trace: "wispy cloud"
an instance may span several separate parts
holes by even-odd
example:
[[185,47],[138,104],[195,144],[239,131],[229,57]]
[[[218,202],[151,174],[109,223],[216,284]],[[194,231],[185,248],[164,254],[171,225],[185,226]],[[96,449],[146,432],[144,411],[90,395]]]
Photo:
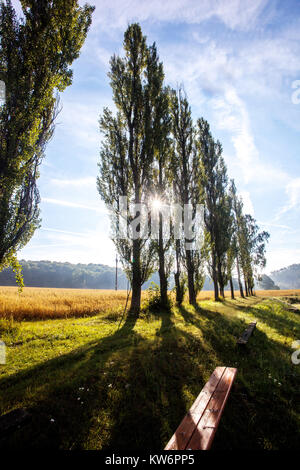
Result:
[[281,207],[275,217],[274,221],[280,220],[281,217],[288,212],[292,210],[294,210],[300,207],[300,178],[293,178],[295,179],[290,179],[290,180],[286,186],[286,189],[285,189],[287,197],[287,203]]
[[104,214],[108,214],[108,211],[104,208],[99,205],[99,207],[95,206],[77,203],[69,201],[51,198],[42,198],[42,202],[45,203],[53,204],[66,207],[72,208],[83,209],[92,211]]
[[256,26],[258,21],[264,22],[265,18],[262,15],[263,10],[267,3],[267,0],[253,0],[247,3],[243,0],[200,0],[175,0],[169,1],[153,0],[150,2],[146,0],[129,0],[120,2],[119,0],[104,0],[101,4],[101,8],[96,10],[94,22],[97,25],[101,24],[103,28],[111,29],[115,28],[122,29],[126,28],[128,22],[135,20],[143,21],[162,22],[166,21],[171,22],[200,23],[215,17],[230,29],[244,30],[248,30]]
[[83,177],[85,178],[64,179],[60,179],[54,178],[50,179],[50,184],[52,184],[59,187],[89,187],[93,185],[95,186],[96,184],[96,177]]
[[236,89],[229,87],[221,98],[213,98],[211,101],[213,106],[216,125],[221,129],[228,131],[230,133],[233,146],[235,150],[235,159],[236,163],[240,168],[240,170],[246,183],[252,182],[270,185],[278,184],[282,187],[289,178],[287,174],[273,164],[268,164],[262,160],[256,145],[252,130],[249,116],[245,102],[239,97]]
[[83,232],[77,232],[64,230],[51,228],[41,228],[42,231],[53,233],[58,233],[70,235],[73,235],[85,237],[89,235],[88,234]]
[[113,243],[108,236],[109,230],[109,223],[104,224],[102,220],[96,226],[94,230],[88,230],[85,232],[79,232],[49,228],[37,232],[30,244],[25,247],[20,253],[20,257],[27,259],[37,260],[42,259],[47,259],[51,261],[66,261],[76,263],[100,263],[110,265],[112,264],[115,251]]

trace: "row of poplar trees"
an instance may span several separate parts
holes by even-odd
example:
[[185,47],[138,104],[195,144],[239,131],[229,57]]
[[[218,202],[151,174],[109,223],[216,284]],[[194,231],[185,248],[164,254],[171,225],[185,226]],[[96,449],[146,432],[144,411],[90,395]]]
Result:
[[[234,298],[233,273],[236,269],[241,296],[253,294],[255,272],[257,268],[265,266],[265,245],[269,235],[266,231],[260,232],[255,220],[251,215],[244,215],[242,201],[238,196],[234,180],[229,181],[220,143],[213,138],[208,122],[202,118],[193,123],[190,105],[182,88],[174,90],[164,84],[163,64],[159,60],[155,43],[149,47],[138,23],[131,24],[124,34],[124,58],[115,55],[111,58],[109,77],[117,113],[105,108],[100,118],[100,128],[103,134],[97,183],[100,195],[107,205],[114,208],[111,216],[114,242],[125,271],[130,281],[132,290],[130,313],[137,316],[141,307],[141,287],[154,271],[158,270],[160,281],[160,303],[162,307],[169,307],[168,280],[173,270],[175,279],[176,299],[179,305],[183,300],[187,288],[190,304],[196,304],[197,294],[203,286],[207,267],[213,281],[215,301],[224,297],[224,288],[230,282],[232,299]],[[204,239],[201,249],[189,249],[190,240],[185,238],[183,229],[181,238],[173,236],[164,238],[162,213],[159,214],[159,235],[155,241],[149,236],[119,239],[117,235],[120,210],[119,196],[126,196],[129,204],[144,204],[150,208],[154,198],[165,204],[190,204],[196,213],[197,204],[204,205]],[[127,223],[132,224],[140,215],[138,210],[128,216]]]

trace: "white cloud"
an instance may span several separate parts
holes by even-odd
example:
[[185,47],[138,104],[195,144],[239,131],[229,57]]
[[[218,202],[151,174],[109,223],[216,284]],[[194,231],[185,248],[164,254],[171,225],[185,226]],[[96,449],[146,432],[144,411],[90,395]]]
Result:
[[71,235],[82,236],[87,236],[87,233],[81,232],[77,232],[64,230],[51,228],[41,228],[42,231],[54,233],[59,233]]
[[249,214],[253,216],[254,216],[254,208],[249,191],[241,191],[240,190],[239,195],[242,199],[243,203],[243,211],[245,214]]
[[300,204],[300,178],[295,178],[289,182],[286,188],[286,190],[289,200],[289,209],[294,208]]
[[252,182],[267,185],[272,185],[276,184],[282,187],[287,182],[289,178],[287,174],[273,164],[267,164],[261,158],[255,142],[251,127],[250,120],[246,104],[238,95],[237,91],[232,87],[228,87],[224,92],[223,96],[219,98],[213,98],[211,101],[213,106],[216,125],[221,129],[228,131],[232,135],[231,139],[235,152],[235,162],[239,167],[244,179],[246,183]]
[[288,226],[283,224],[278,224],[271,222],[266,222],[258,221],[258,224],[263,227],[279,228],[282,229],[286,230],[290,232],[292,231],[291,227]]
[[267,3],[267,0],[252,0],[246,3],[242,0],[200,0],[166,0],[163,2],[160,0],[122,0],[104,0],[94,14],[94,28],[100,24],[104,29],[111,29],[115,28],[122,29],[126,28],[128,23],[135,20],[140,21],[144,21],[161,22],[166,21],[170,22],[199,23],[210,19],[214,17],[218,19],[231,29],[248,30],[256,26],[258,20],[264,21],[261,15],[263,9]]
[[94,230],[87,230],[84,232],[80,232],[65,230],[54,228],[46,228],[36,232],[30,244],[20,251],[19,258],[36,260],[45,259],[52,261],[67,261],[73,263],[98,263],[110,265],[114,263],[115,250],[114,245],[109,236],[109,222],[108,218],[102,219],[97,222]]
[[55,204],[56,205],[73,208],[89,210],[100,213],[104,214],[108,214],[108,211],[102,206],[95,206],[78,203],[73,202],[69,201],[51,198],[43,197],[42,200],[43,203]]
[[85,178],[64,179],[60,179],[54,178],[50,179],[50,184],[52,184],[59,187],[89,187],[93,185],[95,186],[96,184],[96,178],[94,177],[83,177]]
[[286,204],[282,207],[280,209],[276,215],[274,220],[276,221],[280,219],[284,214],[292,210],[294,210],[300,206],[300,178],[290,178],[290,179],[286,186],[285,190],[288,200]]
[[267,273],[271,273],[271,272],[288,266],[296,263],[300,263],[300,249],[290,248],[285,248],[283,249],[276,249],[267,251],[267,264],[265,270]]

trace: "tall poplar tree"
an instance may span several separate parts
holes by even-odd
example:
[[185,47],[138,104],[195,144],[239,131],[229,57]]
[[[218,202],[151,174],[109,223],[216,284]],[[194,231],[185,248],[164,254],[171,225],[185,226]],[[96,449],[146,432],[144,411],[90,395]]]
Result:
[[[157,240],[154,244],[158,260],[158,270],[160,282],[160,303],[163,308],[169,307],[168,290],[168,278],[172,267],[171,250],[172,241],[171,224],[171,215],[169,211],[172,193],[172,175],[170,168],[171,151],[172,151],[170,134],[171,130],[171,119],[169,111],[169,89],[165,88],[157,98],[157,111],[154,125],[156,145],[155,146],[155,154],[153,164],[153,178],[151,191],[152,195],[152,213],[154,217],[158,217],[158,235]],[[167,235],[163,232],[167,229]]]
[[210,249],[210,263],[209,261],[210,272],[214,285],[214,294],[215,300],[219,300],[219,295],[218,276],[220,280],[220,266],[217,261],[220,261],[220,217],[222,217],[222,202],[220,208],[220,202],[224,195],[224,185],[226,182],[226,174],[223,172],[225,167],[222,158],[222,148],[220,142],[215,142],[211,134],[208,122],[201,117],[197,122],[197,147],[199,154],[201,173],[201,184],[204,190],[205,206],[205,224],[209,239]]
[[[151,274],[155,260],[154,253],[154,244],[149,238],[149,233],[142,233],[140,221],[141,214],[138,208],[141,203],[149,206],[150,193],[154,156],[157,146],[157,114],[159,110],[159,97],[162,92],[164,75],[162,65],[159,61],[155,44],[147,46],[146,39],[143,35],[139,24],[131,24],[125,32],[123,45],[125,53],[125,57],[113,56],[110,62],[110,70],[109,75],[113,92],[113,99],[117,109],[117,114],[115,118],[109,110],[105,109],[100,121],[100,127],[104,134],[100,156],[100,174],[98,178],[98,190],[105,203],[113,206],[113,221],[115,234],[113,238],[122,263],[131,283],[132,291],[130,313],[136,316],[140,313],[141,297],[141,287]],[[126,196],[129,204],[134,204],[136,208],[134,214],[127,216],[126,225],[135,226],[138,236],[118,238],[116,232],[118,228],[118,217],[120,209],[118,205],[119,196]]]
[[79,54],[90,26],[93,7],[87,5],[80,7],[77,0],[20,0],[24,16],[19,20],[10,0],[0,2],[0,80],[4,82],[6,91],[5,102],[0,109],[0,270],[11,264],[17,270],[16,252],[28,242],[39,224],[39,195],[37,186],[38,168],[43,158],[46,145],[53,135],[55,119],[58,111],[57,92],[61,92],[72,83],[72,71],[70,67]]
[[[174,140],[174,149],[171,162],[175,201],[183,208],[188,205],[193,209],[193,218],[196,213],[197,205],[202,203],[202,189],[200,183],[200,169],[199,160],[195,144],[195,133],[189,103],[182,89],[178,89],[177,93],[174,89],[171,93],[171,100],[170,104],[172,120],[172,128]],[[180,251],[185,254],[181,257],[184,261],[187,274],[187,283],[189,295],[189,303],[195,305],[197,292],[196,283],[200,286],[198,275],[201,265],[201,260],[198,249],[191,248],[191,244],[195,240],[195,236],[190,239],[184,233],[184,245],[177,240],[176,247],[176,256],[179,261],[180,258]],[[181,289],[178,277],[178,289]]]
[[255,219],[251,215],[247,214],[242,217],[241,224],[241,229],[242,233],[240,238],[241,242],[240,251],[241,249],[241,262],[244,276],[246,295],[253,295],[254,279],[257,269],[265,267],[266,263],[265,250],[266,252],[266,244],[270,236],[268,232],[264,231],[260,231]]
[[236,186],[234,181],[232,178],[229,191],[232,201],[234,228],[235,251],[236,265],[238,281],[240,293],[241,297],[244,298],[244,293],[241,278],[240,265],[241,267],[241,254],[240,247],[242,243],[241,232],[242,234],[242,218],[243,214],[242,207],[243,209],[243,204],[241,200],[238,196]]

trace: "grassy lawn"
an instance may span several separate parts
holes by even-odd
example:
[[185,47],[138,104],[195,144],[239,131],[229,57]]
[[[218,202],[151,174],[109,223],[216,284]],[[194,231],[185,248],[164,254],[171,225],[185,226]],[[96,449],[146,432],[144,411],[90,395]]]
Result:
[[[0,336],[7,346],[7,365],[0,365],[0,415],[23,406],[31,411],[31,420],[18,430],[0,441],[0,448],[104,449],[157,451],[162,450],[216,366],[224,365],[238,368],[238,374],[213,444],[213,449],[286,449],[297,448],[300,440],[300,398],[299,390],[300,366],[291,362],[292,342],[300,338],[300,313],[289,312],[281,301],[261,297],[248,299],[226,300],[221,303],[201,299],[197,308],[185,304],[180,308],[174,306],[171,313],[163,312],[152,314],[144,312],[137,321],[127,319],[117,328],[122,315],[122,307],[106,311],[100,308],[100,313],[92,316],[24,321],[0,319]],[[258,321],[257,329],[245,348],[238,349],[236,339],[253,319]]]

